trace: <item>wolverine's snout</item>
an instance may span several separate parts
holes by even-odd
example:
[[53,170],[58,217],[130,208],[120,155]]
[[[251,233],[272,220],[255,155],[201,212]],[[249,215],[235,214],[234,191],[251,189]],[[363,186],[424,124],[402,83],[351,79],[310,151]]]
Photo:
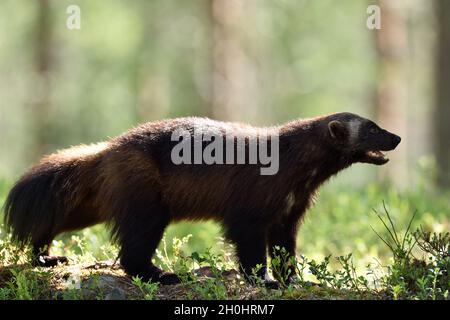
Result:
[[394,145],[394,149],[399,145],[401,141],[401,137],[397,135],[393,134]]
[[394,150],[400,143],[401,141],[401,137],[395,134],[391,133],[387,131],[386,132],[388,135],[389,133],[389,139],[390,141],[389,146],[386,151]]

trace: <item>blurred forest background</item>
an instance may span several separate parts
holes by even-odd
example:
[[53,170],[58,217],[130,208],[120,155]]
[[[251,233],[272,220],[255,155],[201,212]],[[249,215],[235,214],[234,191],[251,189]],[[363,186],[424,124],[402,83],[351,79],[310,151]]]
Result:
[[[43,155],[67,146],[104,140],[140,123],[164,118],[190,115],[207,116],[222,120],[244,121],[256,125],[270,125],[301,117],[307,117],[341,111],[354,112],[377,121],[381,126],[402,136],[402,144],[390,155],[391,161],[383,168],[361,165],[354,166],[327,185],[300,233],[301,241],[299,252],[313,255],[338,254],[354,251],[361,257],[371,255],[382,256],[383,250],[369,227],[377,223],[370,211],[385,201],[400,225],[405,227],[414,210],[418,211],[419,222],[433,230],[449,229],[450,143],[450,1],[446,0],[244,0],[134,0],[89,1],[85,0],[2,0],[0,4],[0,152],[1,202],[16,177]],[[214,223],[201,224],[180,224],[169,229],[168,236],[180,237],[193,233],[190,250],[202,250],[215,244],[221,230]],[[93,250],[107,241],[107,234],[101,226],[81,232]],[[69,5],[78,5],[81,10],[81,30],[71,30],[66,27]],[[369,30],[366,24],[370,4],[381,7],[381,30]],[[70,235],[60,238],[70,243]]]

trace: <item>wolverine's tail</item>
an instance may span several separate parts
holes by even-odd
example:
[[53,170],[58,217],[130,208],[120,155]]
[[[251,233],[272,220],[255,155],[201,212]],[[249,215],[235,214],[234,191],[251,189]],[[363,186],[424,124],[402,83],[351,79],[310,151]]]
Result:
[[14,186],[9,193],[5,203],[4,211],[5,213],[5,225],[12,234],[14,239],[24,243],[31,239],[36,240],[42,238],[50,234],[57,222],[57,216],[58,198],[62,196],[58,190],[58,177],[60,174],[56,168],[50,166],[46,168],[42,166],[38,166],[23,176]]
[[92,174],[89,170],[94,164],[90,165],[97,157],[98,151],[105,147],[82,146],[65,150],[43,159],[40,164],[34,167],[21,178],[14,186],[9,193],[4,206],[5,218],[5,224],[14,239],[24,244],[30,241],[36,246],[45,245],[50,241],[60,232],[64,225],[64,219],[68,217],[71,211],[83,198],[88,191]]

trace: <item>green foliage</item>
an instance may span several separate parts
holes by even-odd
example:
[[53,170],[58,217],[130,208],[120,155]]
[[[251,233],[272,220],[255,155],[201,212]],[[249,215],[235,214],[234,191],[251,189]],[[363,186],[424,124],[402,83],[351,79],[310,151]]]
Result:
[[189,239],[193,236],[190,234],[180,239],[175,236],[172,240],[171,252],[171,256],[169,256],[169,251],[167,246],[166,237],[164,236],[162,240],[161,249],[156,249],[156,257],[158,261],[157,263],[161,265],[166,269],[171,272],[178,272],[187,270],[186,259],[184,253],[183,248],[189,241]]
[[[189,237],[172,241],[176,251],[180,253],[175,264],[169,264],[182,281],[181,286],[184,299],[239,299],[248,290],[257,290],[259,294],[258,298],[275,299],[299,299],[307,292],[312,295],[328,298],[336,297],[351,299],[449,299],[450,278],[448,272],[450,268],[450,234],[446,232],[441,234],[427,232],[420,228],[413,232],[408,232],[405,237],[413,237],[415,241],[405,240],[409,245],[403,247],[390,245],[392,252],[392,264],[382,269],[386,270],[384,275],[375,280],[368,277],[375,270],[367,268],[365,277],[358,273],[353,263],[352,254],[336,257],[339,268],[330,268],[331,255],[319,261],[302,256],[298,258],[289,258],[284,248],[280,248],[272,260],[272,272],[281,277],[282,287],[278,290],[269,290],[264,287],[264,283],[255,276],[258,270],[254,270],[254,283],[249,289],[241,276],[229,272],[232,266],[223,258],[227,255],[217,255],[208,250],[204,253],[193,252],[190,256],[183,253],[182,246],[188,244]],[[98,274],[91,274],[83,286],[77,288],[70,286],[63,290],[55,291],[52,287],[52,282],[57,281],[52,269],[36,268],[22,265],[16,266],[12,265],[0,273],[0,299],[104,299],[106,295]],[[160,288],[158,283],[144,282],[139,277],[133,277],[130,283],[137,291],[132,298],[150,300],[157,299]],[[295,282],[289,281],[291,276],[282,265],[281,261],[287,261],[296,268],[298,275]],[[424,254],[420,259],[414,256],[420,253]],[[403,243],[392,240],[394,244]],[[415,251],[410,246],[416,246]],[[3,250],[10,250],[5,246]],[[388,227],[387,223],[381,225]],[[80,256],[79,261],[84,259]],[[55,297],[55,292],[59,292]]]
[[286,287],[289,280],[292,275],[292,270],[290,267],[297,265],[295,257],[291,257],[284,247],[282,249],[277,245],[274,249],[273,255],[275,256],[271,260],[271,266],[274,277],[280,281],[281,285]]
[[[405,234],[404,239],[406,239],[400,246],[396,241],[394,246],[390,248],[394,255],[394,264],[389,267],[389,276],[385,279],[387,288],[391,290],[391,293],[394,299],[430,299],[434,300],[439,299],[448,299],[450,287],[450,232],[438,233],[433,233],[426,231],[421,227],[414,232]],[[413,253],[416,243],[419,248],[418,252]],[[421,254],[422,258],[415,258],[416,254]],[[403,243],[408,243],[405,247]]]
[[201,254],[195,252],[189,257],[193,262],[199,266],[207,266],[209,273],[208,277],[200,281],[195,274],[189,281],[185,282],[187,289],[191,289],[193,293],[193,297],[197,296],[201,299],[208,300],[216,300],[233,298],[229,296],[226,284],[227,281],[223,274],[226,270],[223,256],[213,255],[209,249],[205,253]]
[[[368,264],[373,262],[373,257],[377,257],[382,264],[388,263],[391,255],[391,249],[387,246],[381,246],[379,237],[373,232],[369,232],[371,226],[377,225],[380,221],[376,214],[371,214],[372,208],[379,212],[384,212],[383,200],[396,224],[398,234],[404,234],[412,217],[412,212],[416,212],[415,217],[415,222],[421,225],[427,230],[439,232],[450,229],[449,197],[448,193],[439,194],[422,186],[402,191],[388,185],[369,184],[365,187],[359,188],[335,185],[326,185],[319,196],[316,204],[307,214],[298,236],[299,250],[304,255],[317,260],[323,260],[327,255],[336,256],[345,255],[349,252],[353,252],[357,269],[363,269]],[[389,237],[389,229],[383,228],[376,231],[384,238]],[[340,265],[337,261],[330,261],[333,267]]]
[[50,271],[44,270],[37,270],[23,269],[19,267],[9,269],[10,273],[8,277],[9,279],[0,286],[0,295],[1,299],[30,300],[36,299],[36,297],[45,298],[49,298],[50,296],[51,287],[49,282],[52,275]]
[[159,285],[158,283],[147,282],[143,282],[139,277],[133,277],[132,279],[132,283],[138,287],[142,296],[143,300],[155,300]]

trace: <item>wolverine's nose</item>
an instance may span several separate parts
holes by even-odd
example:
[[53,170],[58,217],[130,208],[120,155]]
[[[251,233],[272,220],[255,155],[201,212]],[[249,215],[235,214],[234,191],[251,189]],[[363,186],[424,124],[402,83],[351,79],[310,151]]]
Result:
[[398,146],[398,145],[401,141],[401,137],[394,134],[393,135],[393,142],[395,146],[394,147],[394,148]]

